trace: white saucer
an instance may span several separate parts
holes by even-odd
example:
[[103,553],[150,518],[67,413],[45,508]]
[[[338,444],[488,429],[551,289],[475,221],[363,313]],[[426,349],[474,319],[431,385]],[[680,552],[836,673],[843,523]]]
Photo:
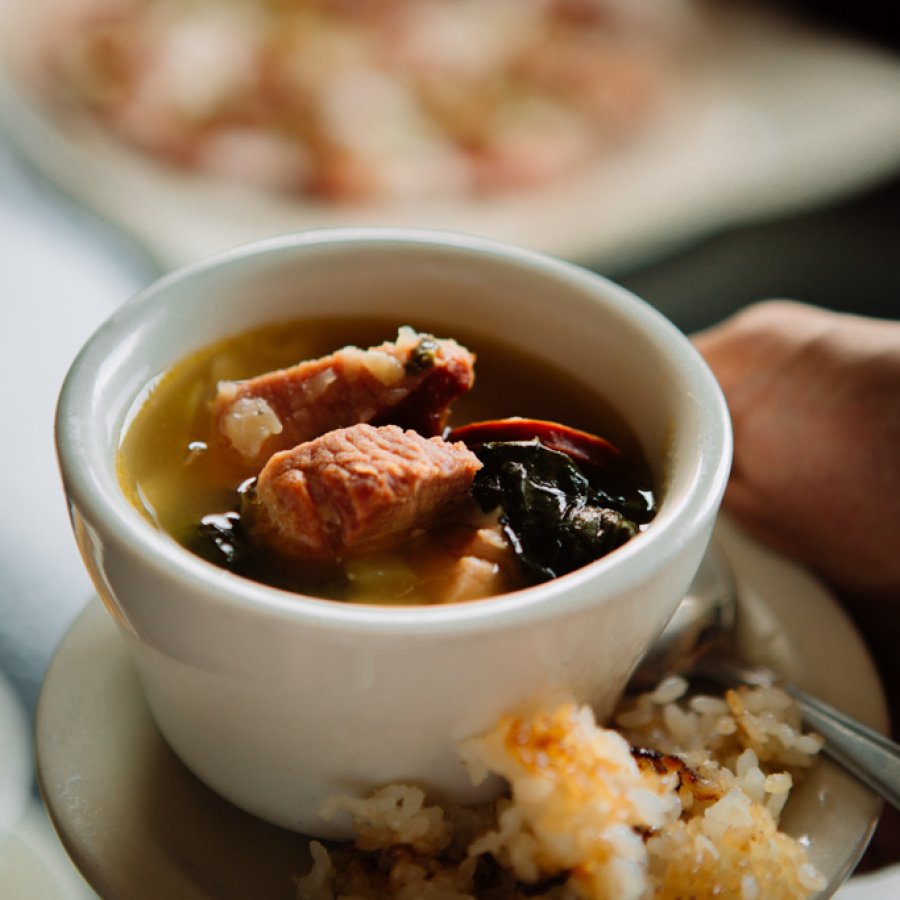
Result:
[[23,705],[4,674],[0,670],[0,842],[8,830],[16,823],[25,808],[29,796],[32,778],[31,758],[27,719]]
[[486,202],[474,200],[335,206],[267,195],[199,177],[174,173],[114,143],[85,119],[63,123],[28,85],[29,13],[60,0],[0,0],[0,62],[0,123],[30,161],[82,203],[136,237],[164,268],[180,265],[232,245],[286,231],[341,225],[421,226],[471,232],[528,246],[618,272],[724,227],[775,216],[847,195],[887,176],[900,164],[900,60],[888,52],[791,20],[773,6],[754,3],[708,4],[710,52],[697,54],[692,74],[685,75],[679,102],[624,153],[605,160],[567,182]]
[[[173,755],[154,726],[122,640],[100,602],[91,601],[60,646],[47,675],[37,712],[36,743],[38,774],[46,805],[65,847],[86,879],[100,895],[124,900],[265,898],[291,900],[295,897],[294,879],[309,865],[305,839],[244,814],[208,790]],[[780,667],[799,683],[882,731],[888,718],[876,671],[858,635],[832,596],[809,574],[751,541],[728,522],[721,521],[716,532],[740,584],[740,638],[745,650]],[[880,801],[843,771],[824,760],[793,794],[782,822],[789,834],[808,839],[812,860],[828,879],[830,895],[851,872],[865,848],[880,809]]]

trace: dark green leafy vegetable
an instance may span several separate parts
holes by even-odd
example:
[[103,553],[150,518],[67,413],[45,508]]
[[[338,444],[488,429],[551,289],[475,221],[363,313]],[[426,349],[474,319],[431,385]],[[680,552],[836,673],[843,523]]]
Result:
[[248,540],[242,525],[240,515],[236,510],[223,513],[217,513],[204,516],[194,529],[187,542],[189,549],[208,561],[231,570],[238,570],[248,551]]
[[[241,509],[233,509],[225,512],[207,514],[196,524],[184,542],[190,550],[209,562],[232,571],[239,572],[244,568],[252,556],[251,541],[243,521]],[[242,482],[235,491],[235,498],[241,508],[254,497],[256,478],[252,477]]]
[[[640,521],[647,521],[653,513],[641,491],[609,492],[591,482],[568,455],[545,447],[538,440],[484,443],[476,452],[484,465],[475,478],[472,492],[484,511],[502,507],[501,522],[519,561],[534,583],[545,581],[572,571],[616,549],[637,533]],[[627,511],[637,515],[629,519]]]
[[430,337],[422,337],[407,359],[404,369],[407,375],[416,375],[434,367],[438,348],[436,340]]

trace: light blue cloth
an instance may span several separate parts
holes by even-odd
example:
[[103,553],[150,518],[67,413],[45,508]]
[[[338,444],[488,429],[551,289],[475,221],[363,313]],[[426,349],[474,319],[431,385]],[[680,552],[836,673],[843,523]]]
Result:
[[56,396],[69,364],[85,339],[116,306],[153,278],[153,273],[140,254],[109,228],[64,200],[52,188],[31,176],[26,165],[0,143],[0,421],[0,670],[7,675],[30,711],[34,705],[42,675],[58,641],[91,592],[90,584],[78,556],[69,526],[55,460],[53,422]]
[[54,452],[53,421],[57,393],[69,365],[83,342],[112,310],[156,275],[142,254],[111,229],[67,201],[38,177],[0,141],[0,423],[0,776],[0,896],[14,900],[79,900],[93,896],[65,855],[41,805],[34,786],[31,741],[31,721],[45,669],[66,629],[90,596],[92,587],[80,560],[69,525]]

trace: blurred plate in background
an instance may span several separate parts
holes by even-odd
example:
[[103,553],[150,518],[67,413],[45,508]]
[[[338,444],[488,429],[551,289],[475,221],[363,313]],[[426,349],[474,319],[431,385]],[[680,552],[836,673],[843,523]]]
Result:
[[20,75],[20,62],[29,42],[20,25],[21,5],[15,0],[0,0],[3,75],[0,79],[0,127],[36,167],[81,202],[137,238],[165,269],[248,240],[311,227],[374,224],[427,227],[465,231],[529,246],[615,273],[642,264],[721,228],[772,217],[826,202],[866,187],[900,167],[900,59],[865,44],[817,30],[792,19],[740,3],[711,11],[709,52],[681,88],[679,101],[624,151],[562,184],[492,199],[402,204],[330,205],[280,197],[163,168],[115,143],[84,121],[74,131],[51,116]]

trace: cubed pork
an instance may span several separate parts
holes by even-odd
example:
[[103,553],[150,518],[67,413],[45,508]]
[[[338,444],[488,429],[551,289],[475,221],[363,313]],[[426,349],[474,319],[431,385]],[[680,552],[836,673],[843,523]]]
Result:
[[378,427],[360,424],[332,431],[312,441],[275,454],[261,470],[249,514],[254,536],[284,555],[317,562],[336,561],[353,554],[383,548],[417,532],[443,516],[470,503],[470,487],[481,462],[463,443],[450,443],[437,436],[431,438],[391,425]]
[[396,341],[365,349],[346,347],[328,356],[238,382],[221,382],[215,400],[215,415],[219,430],[245,459],[261,466],[274,452],[290,448],[334,430],[359,423],[394,424],[428,436],[440,434],[446,424],[451,403],[474,384],[474,355],[452,339],[437,339],[405,327],[400,329]]

